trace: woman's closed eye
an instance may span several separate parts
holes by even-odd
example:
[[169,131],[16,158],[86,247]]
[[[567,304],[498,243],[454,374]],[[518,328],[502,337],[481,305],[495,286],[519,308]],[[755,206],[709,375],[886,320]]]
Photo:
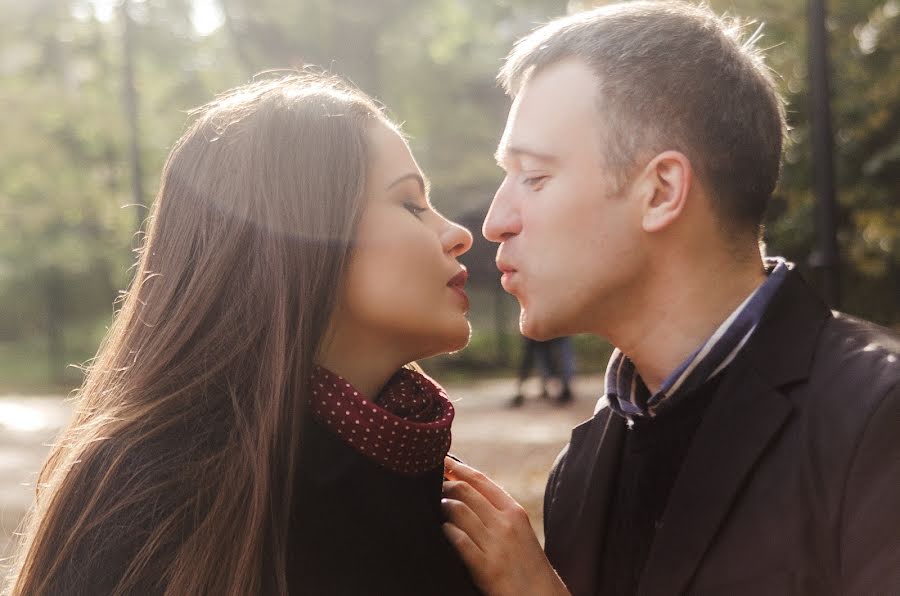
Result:
[[423,207],[412,201],[405,201],[402,206],[411,213],[418,218],[423,212],[427,211],[427,208]]

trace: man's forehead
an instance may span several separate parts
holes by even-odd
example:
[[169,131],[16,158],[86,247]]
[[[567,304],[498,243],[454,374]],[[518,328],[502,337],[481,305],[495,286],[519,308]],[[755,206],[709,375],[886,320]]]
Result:
[[586,63],[581,59],[572,57],[565,59],[532,71],[522,83],[516,95],[514,103],[528,103],[536,101],[540,98],[552,101],[585,99],[589,102],[593,102],[598,89],[598,82],[597,73]]
[[[573,146],[592,141],[595,136],[597,123],[597,105],[595,101],[595,87],[590,71],[570,68],[561,72],[541,71],[524,85],[511,106],[505,129],[495,155],[501,164],[510,160],[527,156],[542,161],[556,161]],[[582,75],[588,80],[576,81],[577,87],[565,85]]]
[[527,96],[520,93],[516,98],[511,106],[504,132],[495,154],[498,164],[526,156],[537,156],[553,154],[547,148],[548,137],[552,137],[552,127],[547,128],[547,123],[541,116],[540,110],[531,109],[527,104],[523,112],[522,107],[523,98],[527,100]]

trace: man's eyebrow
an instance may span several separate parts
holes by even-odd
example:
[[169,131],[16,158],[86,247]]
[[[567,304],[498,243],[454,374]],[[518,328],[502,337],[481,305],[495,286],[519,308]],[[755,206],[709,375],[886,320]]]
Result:
[[430,190],[430,181],[422,177],[419,173],[412,172],[402,175],[396,179],[386,187],[386,191],[410,179],[414,180],[418,183],[420,190],[425,197],[428,197]]
[[546,163],[555,163],[559,160],[556,156],[531,149],[527,147],[519,146],[507,146],[499,146],[494,156],[498,164],[502,166],[508,159],[513,158],[530,157]]

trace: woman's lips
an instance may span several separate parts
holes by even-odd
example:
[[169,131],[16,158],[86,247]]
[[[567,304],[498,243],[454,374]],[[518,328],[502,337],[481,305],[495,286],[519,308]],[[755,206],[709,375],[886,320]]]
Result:
[[447,286],[455,292],[460,297],[465,312],[469,312],[469,299],[465,291],[464,287],[468,277],[468,272],[464,269],[448,281]]
[[460,271],[449,280],[447,284],[449,286],[456,286],[463,287],[468,279],[468,275],[467,270],[464,268]]

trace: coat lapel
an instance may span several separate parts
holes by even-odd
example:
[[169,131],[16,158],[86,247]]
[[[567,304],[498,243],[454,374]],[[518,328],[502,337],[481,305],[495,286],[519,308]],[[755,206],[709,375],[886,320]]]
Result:
[[751,473],[752,468],[790,416],[792,405],[779,390],[782,385],[806,379],[819,331],[831,313],[808,288],[798,274],[792,271],[784,281],[743,353],[736,359],[713,400],[695,437],[671,492],[661,525],[652,546],[638,590],[639,596],[668,596],[684,592],[737,497],[741,486]]
[[776,435],[790,414],[791,406],[785,398],[754,375],[748,376],[731,375],[731,383],[723,383],[692,444],[672,491],[659,529],[651,549],[638,591],[639,596],[670,596],[684,591],[737,495],[740,487],[766,446]]
[[606,533],[606,520],[612,494],[610,489],[615,480],[625,429],[624,420],[605,409],[600,411],[590,420],[575,428],[569,445],[564,469],[559,470],[558,482],[550,508],[552,523],[545,519],[547,553],[573,594],[594,594],[602,540]]

